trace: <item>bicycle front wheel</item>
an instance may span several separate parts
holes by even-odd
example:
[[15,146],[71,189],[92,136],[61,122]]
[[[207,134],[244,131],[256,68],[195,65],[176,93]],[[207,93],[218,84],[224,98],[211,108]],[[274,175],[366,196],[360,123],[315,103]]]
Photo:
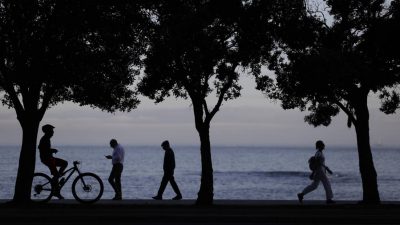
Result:
[[32,187],[31,194],[31,200],[35,202],[47,202],[51,199],[52,195],[52,189],[51,178],[47,175],[43,173],[35,173],[33,177]]
[[76,177],[72,184],[72,193],[75,199],[78,201],[82,203],[93,203],[99,200],[101,197],[103,193],[104,188],[103,183],[99,176],[95,174],[91,173],[83,173]]

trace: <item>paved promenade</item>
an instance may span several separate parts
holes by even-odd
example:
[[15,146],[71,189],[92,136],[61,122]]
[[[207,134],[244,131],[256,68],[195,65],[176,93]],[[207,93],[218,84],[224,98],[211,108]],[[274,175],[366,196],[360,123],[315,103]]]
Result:
[[0,200],[0,224],[72,224],[76,225],[85,224],[111,224],[115,225],[122,224],[287,224],[400,224],[400,202],[384,202],[380,205],[360,205],[350,201],[341,201],[333,205],[327,205],[322,201],[306,201],[302,205],[295,201],[289,201],[215,200],[214,205],[207,207],[199,207],[194,205],[194,200],[183,200],[179,201],[165,200],[161,201],[149,200],[127,200],[119,201],[103,200],[91,205],[80,204],[73,200],[52,200],[51,203],[18,207],[5,203],[5,200]]

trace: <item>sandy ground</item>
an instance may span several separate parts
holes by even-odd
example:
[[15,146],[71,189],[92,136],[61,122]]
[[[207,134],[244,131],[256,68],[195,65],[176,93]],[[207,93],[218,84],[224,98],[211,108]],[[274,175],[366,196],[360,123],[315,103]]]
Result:
[[22,206],[17,206],[7,203],[7,200],[0,200],[0,224],[97,224],[111,224],[115,225],[122,224],[400,224],[400,202],[384,202],[379,205],[359,205],[355,202],[347,201],[340,201],[333,205],[326,205],[324,201],[306,201],[301,205],[297,201],[239,200],[215,200],[213,206],[204,207],[194,206],[194,200],[173,201],[169,200],[158,201],[152,200],[125,200],[119,201],[103,200],[91,205],[80,204],[74,200],[53,200],[48,203]]

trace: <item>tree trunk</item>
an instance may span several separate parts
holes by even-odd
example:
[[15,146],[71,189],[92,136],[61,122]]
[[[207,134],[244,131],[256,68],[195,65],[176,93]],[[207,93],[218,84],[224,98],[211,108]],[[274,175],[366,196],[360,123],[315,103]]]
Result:
[[201,162],[202,168],[200,189],[198,193],[198,197],[196,203],[198,205],[212,205],[213,201],[213,172],[211,152],[211,148],[209,134],[209,124],[203,124],[202,128],[198,130],[200,138],[201,144],[201,149],[200,147],[201,155]]
[[18,169],[16,182],[15,187],[15,191],[13,201],[17,203],[26,203],[30,202],[32,181],[35,168],[36,154],[36,147],[38,131],[40,120],[34,116],[30,115],[26,115],[22,118],[18,118],[23,131],[22,144],[19,160],[19,165]]
[[359,159],[359,167],[361,175],[363,188],[363,198],[362,203],[371,204],[379,204],[380,200],[377,182],[377,174],[374,165],[371,149],[370,143],[369,128],[369,115],[367,101],[367,96],[365,96],[359,103],[358,107],[356,107],[355,112],[357,118],[357,122],[355,125],[357,140],[358,151]]

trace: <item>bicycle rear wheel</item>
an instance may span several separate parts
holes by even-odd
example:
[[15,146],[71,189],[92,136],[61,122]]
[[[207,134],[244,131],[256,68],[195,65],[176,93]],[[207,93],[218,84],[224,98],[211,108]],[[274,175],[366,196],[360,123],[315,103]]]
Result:
[[31,194],[31,200],[35,202],[47,202],[51,199],[52,195],[52,189],[51,178],[47,175],[43,173],[35,173],[33,177],[32,187]]
[[72,193],[73,195],[76,200],[82,203],[93,203],[99,200],[101,197],[103,193],[104,188],[102,180],[96,174],[90,173],[83,173],[76,177],[72,184]]

